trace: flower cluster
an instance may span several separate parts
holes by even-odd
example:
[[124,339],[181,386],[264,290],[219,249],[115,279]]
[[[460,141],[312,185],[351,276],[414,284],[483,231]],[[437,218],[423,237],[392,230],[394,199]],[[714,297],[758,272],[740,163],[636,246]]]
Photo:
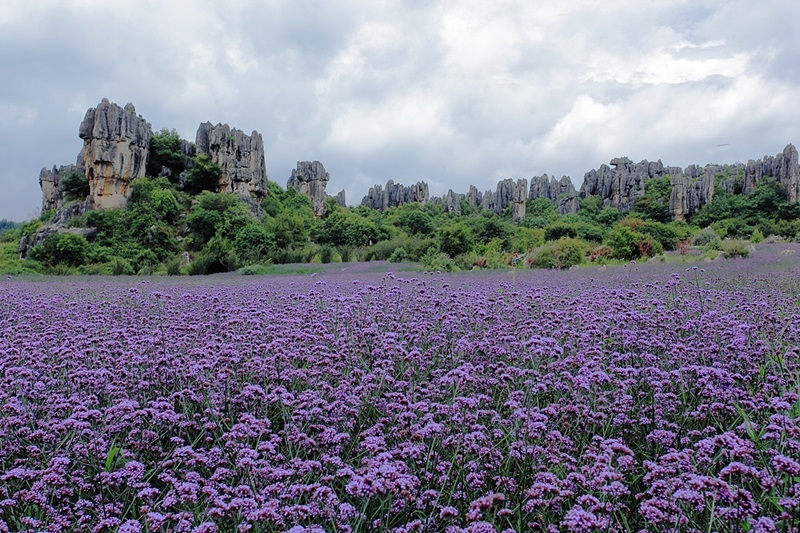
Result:
[[8,281],[0,285],[0,531],[434,531],[800,531],[800,265],[766,246],[746,262],[712,262],[693,272],[668,263],[569,271],[441,275],[342,272],[311,276],[151,279]]

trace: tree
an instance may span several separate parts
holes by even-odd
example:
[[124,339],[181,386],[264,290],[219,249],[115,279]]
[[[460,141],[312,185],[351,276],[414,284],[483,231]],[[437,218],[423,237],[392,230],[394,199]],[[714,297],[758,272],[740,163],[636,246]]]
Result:
[[651,179],[645,183],[645,194],[634,201],[634,211],[651,220],[658,222],[666,223],[671,220],[671,214],[669,208],[669,203],[672,189],[671,176],[661,176],[663,177]]
[[440,251],[452,257],[469,252],[472,248],[473,242],[472,232],[469,227],[462,223],[456,223],[440,228]]
[[257,262],[267,258],[277,250],[276,236],[261,224],[252,223],[243,227],[237,232],[233,242],[233,247],[240,264],[249,264]]
[[645,236],[636,232],[627,226],[617,226],[607,236],[605,243],[612,251],[612,256],[619,259],[630,260],[635,259],[639,257],[639,251],[637,243],[645,239]]
[[376,225],[371,221],[357,214],[342,209],[330,214],[322,223],[315,240],[319,243],[337,246],[352,246],[356,247],[365,246],[377,242],[380,237],[380,233]]
[[85,262],[89,244],[85,237],[79,234],[67,233],[57,233],[49,235],[44,241],[31,249],[28,255],[30,259],[52,266],[58,264],[65,264],[71,266],[79,266]]
[[68,201],[82,199],[86,198],[90,193],[90,189],[88,180],[82,172],[75,170],[71,170],[63,175],[59,182],[59,191],[63,193],[66,200]]
[[186,178],[184,187],[189,193],[196,194],[205,191],[216,191],[222,174],[221,168],[215,163],[211,159],[207,154],[199,154],[192,159],[193,165],[186,173]]
[[159,176],[166,175],[170,182],[177,183],[180,175],[186,168],[187,158],[182,149],[182,142],[179,135],[174,129],[170,130],[164,128],[152,135],[150,141],[150,152],[146,172],[148,176]]
[[419,204],[415,203],[410,203],[397,208],[395,212],[395,226],[405,231],[410,235],[428,235],[434,231],[434,226],[433,219],[428,213],[421,209]]
[[241,228],[250,223],[253,219],[248,213],[245,206],[235,195],[224,193],[216,194],[204,191],[199,197],[186,219],[187,225],[194,235],[196,247],[202,246],[218,233],[228,239],[232,239]]

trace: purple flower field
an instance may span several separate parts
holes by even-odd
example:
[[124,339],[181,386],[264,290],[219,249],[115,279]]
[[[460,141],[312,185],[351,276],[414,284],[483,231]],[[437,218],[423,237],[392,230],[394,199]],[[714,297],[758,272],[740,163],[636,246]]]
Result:
[[0,531],[396,531],[561,531],[800,532],[800,246],[764,245],[748,259],[693,263],[655,263],[596,269],[452,274],[338,272],[304,276],[5,280],[0,283]]

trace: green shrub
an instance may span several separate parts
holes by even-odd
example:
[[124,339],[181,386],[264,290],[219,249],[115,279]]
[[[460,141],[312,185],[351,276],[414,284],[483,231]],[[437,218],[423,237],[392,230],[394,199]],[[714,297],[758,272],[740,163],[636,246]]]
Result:
[[612,257],[625,260],[632,260],[640,257],[639,248],[636,244],[647,237],[635,231],[628,226],[624,225],[617,225],[606,237],[604,244],[610,248],[612,252]]
[[408,260],[408,252],[401,246],[394,250],[388,260],[389,262],[394,263],[403,262]]
[[56,233],[50,235],[41,243],[32,248],[28,254],[31,259],[38,261],[50,266],[61,264],[69,266],[78,266],[85,263],[87,252],[89,248],[89,243],[82,235],[69,233]]
[[544,228],[544,236],[546,241],[555,241],[564,238],[576,238],[578,235],[578,231],[577,224],[571,224],[558,221],[551,224]]
[[105,263],[94,263],[90,264],[81,265],[78,269],[78,273],[82,275],[111,275],[111,269],[109,264]]
[[60,192],[64,194],[65,200],[69,201],[74,200],[81,200],[87,197],[90,193],[89,183],[82,171],[72,170],[61,177],[58,187]]
[[747,242],[742,240],[728,240],[723,242],[722,246],[722,250],[726,258],[745,258],[749,256],[749,251]]
[[182,269],[184,261],[183,256],[176,256],[169,260],[166,264],[166,271],[169,276],[176,276],[182,274]]
[[755,229],[754,229],[752,234],[750,238],[750,241],[754,244],[756,244],[762,242],[765,238],[763,233],[757,228]]
[[431,250],[430,252],[421,258],[421,262],[425,271],[431,271],[450,272],[458,270],[452,258],[448,254]]
[[696,246],[704,246],[712,242],[720,240],[718,236],[712,227],[706,227],[696,234],[694,236],[692,239],[692,244]]
[[[440,242],[440,251],[452,257],[471,251],[473,244],[473,237],[471,229],[463,223],[456,223],[441,228],[439,236]],[[426,257],[433,256],[433,254],[427,254]]]
[[240,263],[244,264],[257,263],[273,255],[277,248],[275,236],[265,226],[255,223],[250,223],[239,229],[233,241],[233,248]]
[[268,273],[267,267],[259,264],[252,264],[243,267],[238,271],[240,275],[246,275],[244,276],[253,275],[263,275]]
[[135,272],[131,263],[127,259],[119,257],[113,257],[110,263],[110,273],[115,276],[126,275],[133,275]]
[[533,251],[529,256],[527,262],[529,266],[537,268],[548,268],[565,269],[584,263],[587,250],[587,245],[582,240],[571,238],[563,238],[556,241],[551,241]]

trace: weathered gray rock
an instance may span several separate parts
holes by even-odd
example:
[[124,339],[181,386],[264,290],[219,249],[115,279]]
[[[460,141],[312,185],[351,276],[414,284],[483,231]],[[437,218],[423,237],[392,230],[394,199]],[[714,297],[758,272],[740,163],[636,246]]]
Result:
[[[512,215],[516,221],[520,220],[524,218],[525,208],[525,200],[527,199],[528,191],[527,179],[521,179],[515,180],[511,178],[507,178],[497,183],[495,191],[488,190],[484,192],[478,203],[477,191],[471,189],[468,197],[472,197],[480,209],[492,211],[497,214],[501,214],[508,206],[512,206]],[[516,218],[521,214],[520,219]]]
[[481,192],[474,186],[470,184],[469,190],[466,196],[466,199],[471,209],[476,210],[481,206],[483,200],[483,196]]
[[527,179],[518,179],[514,188],[512,202],[513,200],[512,215],[512,219],[514,223],[517,223],[525,217],[526,212],[527,188],[528,190]]
[[260,199],[266,195],[267,181],[264,144],[261,135],[255,130],[250,136],[235,128],[231,129],[227,124],[219,124],[215,126],[208,122],[200,124],[197,132],[195,145],[198,154],[207,154],[215,164],[219,166],[222,172],[217,188],[218,192],[227,192],[242,195],[252,195]]
[[330,179],[330,175],[319,161],[297,161],[297,168],[292,170],[291,175],[287,183],[287,188],[294,188],[297,192],[310,198],[312,202],[312,208],[316,216],[321,216],[325,214],[326,210],[326,202],[327,196],[325,192],[326,185]]
[[422,181],[410,186],[406,186],[396,183],[392,180],[388,180],[386,184],[385,188],[378,184],[370,188],[367,194],[362,200],[361,204],[376,210],[383,211],[389,208],[394,207],[413,202],[418,202],[424,205],[429,202],[430,198],[428,186],[426,182]]
[[531,181],[528,197],[531,200],[541,198],[548,199],[556,208],[558,213],[562,214],[569,213],[575,213],[578,209],[578,192],[572,183],[570,177],[564,175],[559,181],[554,177],[549,177],[546,173],[541,176],[534,176]]
[[798,152],[793,144],[788,144],[783,151],[774,156],[765,156],[759,161],[750,160],[746,165],[742,193],[747,194],[753,191],[762,177],[767,176],[773,177],[778,181],[785,193],[788,201],[793,202],[800,202],[800,168],[798,164]]
[[465,196],[462,194],[456,193],[450,188],[444,198],[444,203],[446,212],[458,215],[462,215],[461,205],[461,201]]
[[691,177],[690,172],[684,173],[679,171],[672,173],[671,183],[672,187],[669,203],[670,214],[674,220],[683,220],[697,213],[702,206],[712,201],[714,190],[714,174]]
[[61,177],[73,172],[84,172],[83,165],[79,166],[70,164],[72,165],[53,166],[52,169],[43,168],[40,173],[39,178],[39,182],[42,193],[42,204],[41,211],[43,212],[61,208],[65,200],[64,194],[59,188]]
[[123,108],[104,99],[97,107],[88,110],[79,129],[79,137],[85,141],[81,158],[84,162],[84,172],[89,184],[92,207],[104,209],[127,206],[130,182],[136,178],[144,176],[149,152],[149,144],[152,133],[150,125],[141,116],[137,116],[134,106],[129,103]]
[[343,190],[339,191],[335,197],[336,202],[339,206],[346,207],[346,196],[344,188]]

